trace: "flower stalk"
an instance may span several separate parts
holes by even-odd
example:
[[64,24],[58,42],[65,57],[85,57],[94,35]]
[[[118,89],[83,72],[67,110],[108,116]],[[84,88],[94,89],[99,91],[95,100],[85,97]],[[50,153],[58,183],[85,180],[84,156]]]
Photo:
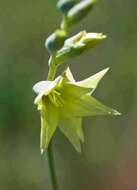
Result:
[[49,62],[49,70],[47,80],[54,80],[56,73],[56,72],[58,65],[56,63],[55,55],[54,55],[50,57]]
[[58,190],[58,186],[57,181],[56,173],[54,160],[53,147],[52,142],[51,142],[47,151],[48,156],[47,160],[48,159],[49,172],[50,174],[52,189],[54,190]]

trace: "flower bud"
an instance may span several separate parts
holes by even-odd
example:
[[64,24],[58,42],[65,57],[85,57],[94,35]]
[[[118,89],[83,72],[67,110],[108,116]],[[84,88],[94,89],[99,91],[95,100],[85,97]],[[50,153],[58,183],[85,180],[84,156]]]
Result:
[[80,41],[83,36],[87,34],[88,33],[84,30],[85,31],[82,31],[75,35],[65,40],[65,45],[75,44]]
[[65,40],[67,37],[67,33],[65,31],[61,30],[57,30],[46,39],[45,46],[48,50],[48,51],[53,53],[54,52],[55,52],[60,49],[63,45]]
[[81,43],[85,44],[86,49],[92,48],[93,47],[99,43],[103,41],[101,40],[104,40],[107,36],[101,33],[86,33],[85,36],[84,34],[80,40]]
[[73,57],[75,57],[79,55],[85,51],[90,49],[92,48],[103,41],[106,37],[106,35],[104,35],[101,33],[87,33],[86,31],[82,31],[76,35],[66,40],[63,47],[57,52],[56,59],[57,62],[61,63]]
[[57,7],[61,12],[66,13],[75,5],[76,1],[77,0],[59,0],[57,4]]
[[69,23],[71,24],[76,23],[78,22],[86,16],[93,7],[96,1],[97,0],[84,0],[74,6],[70,9],[67,16],[68,20]]

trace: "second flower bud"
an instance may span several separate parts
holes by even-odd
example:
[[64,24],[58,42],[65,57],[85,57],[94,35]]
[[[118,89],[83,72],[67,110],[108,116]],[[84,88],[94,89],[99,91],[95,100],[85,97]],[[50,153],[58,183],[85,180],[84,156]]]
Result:
[[58,30],[60,29],[57,30],[47,38],[45,42],[45,46],[48,50],[50,53],[54,53],[60,49],[64,44],[64,42],[68,36],[66,32],[62,30]]

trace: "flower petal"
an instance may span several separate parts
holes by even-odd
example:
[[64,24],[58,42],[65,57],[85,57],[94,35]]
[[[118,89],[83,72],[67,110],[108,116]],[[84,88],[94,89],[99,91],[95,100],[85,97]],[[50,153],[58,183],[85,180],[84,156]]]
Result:
[[38,93],[36,94],[45,93],[43,94],[48,95],[51,91],[51,90],[55,88],[60,81],[62,77],[60,76],[59,76],[53,81],[41,81],[35,84],[33,87],[34,92]]
[[84,134],[82,126],[82,118],[75,118],[76,125],[77,129],[77,132],[78,136],[82,143],[84,143]]
[[[87,116],[104,115],[120,115],[120,113],[119,112],[104,105],[94,98],[88,95],[85,95],[78,99],[79,98],[70,97],[64,101],[67,103],[65,103],[63,108],[64,109],[60,108],[60,112],[66,117],[78,117]],[[66,110],[66,112],[63,111]]]
[[70,96],[73,100],[73,96],[75,98],[79,98],[84,95],[90,92],[91,90],[90,88],[86,88],[79,86],[75,85],[75,83],[67,82],[69,83],[64,83],[62,88],[60,88],[60,92],[62,96],[63,100],[64,98],[65,100],[70,98]]
[[36,98],[35,98],[34,102],[36,105],[40,105],[39,104],[41,101],[41,97],[42,99],[43,95],[47,96],[49,93],[57,87],[59,83],[62,79],[62,77],[60,76],[58,77],[53,81],[45,81],[46,83],[44,84],[48,83],[46,82],[50,82],[49,85],[46,86],[46,84],[45,87],[45,89],[42,87],[41,82],[43,83],[43,81],[36,83],[33,88],[35,91],[36,92],[37,91],[38,92],[39,91],[40,92]]
[[52,82],[53,81],[41,81],[37,83],[33,86],[33,89],[36,94],[40,94],[42,92],[47,88],[49,88],[49,87]]
[[46,149],[47,149],[50,142],[57,127],[59,119],[59,116],[57,111],[55,107],[49,102],[46,103],[46,108],[44,105],[43,108],[41,111],[41,129],[40,144],[41,152],[42,152]]
[[71,117],[73,118],[62,118],[59,124],[59,127],[63,134],[67,137],[70,142],[78,152],[81,152],[81,146],[80,142],[81,138],[83,141],[83,136],[82,138],[81,131],[79,134],[79,128],[81,128],[81,118],[75,118]]
[[68,80],[68,81],[75,82],[75,80],[73,76],[69,67],[65,70],[64,74],[65,76]]
[[110,69],[108,68],[107,68],[103,70],[88,78],[84,80],[77,82],[75,82],[76,85],[87,88],[92,88],[93,90],[92,89],[92,93],[94,89],[95,90],[97,86],[100,81],[108,71]]

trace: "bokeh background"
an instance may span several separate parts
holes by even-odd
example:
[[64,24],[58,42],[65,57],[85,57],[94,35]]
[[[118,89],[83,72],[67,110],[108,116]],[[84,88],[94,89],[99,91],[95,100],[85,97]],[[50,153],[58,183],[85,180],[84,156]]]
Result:
[[[83,146],[83,152],[80,156],[58,130],[54,138],[54,149],[58,181],[61,190],[136,190],[137,188],[137,0],[99,0],[94,10],[79,24],[73,27],[72,35],[84,29],[94,32],[102,32],[108,35],[108,39],[102,44],[83,55],[70,61],[70,66],[77,80],[82,79],[107,67],[111,69],[99,86],[94,95],[106,104],[117,109],[122,112],[122,116],[118,117],[90,117],[84,119],[85,143]],[[45,40],[59,25],[61,18],[61,14],[56,10],[55,6],[57,1],[53,0],[23,0],[0,0],[0,190],[51,190],[46,158],[41,158],[39,147],[40,119],[36,108],[33,104],[33,100],[35,96],[32,90],[34,83],[40,80],[45,79],[48,71],[48,60],[49,56],[44,47]]]

